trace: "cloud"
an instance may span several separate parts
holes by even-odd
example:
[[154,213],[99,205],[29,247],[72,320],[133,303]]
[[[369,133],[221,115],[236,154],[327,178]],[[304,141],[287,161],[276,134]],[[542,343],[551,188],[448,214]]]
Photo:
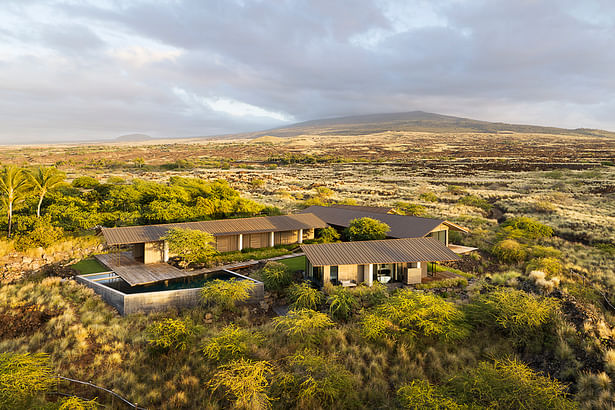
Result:
[[521,1],[487,0],[298,0],[280,1],[240,0],[172,0],[40,1],[7,1],[0,12],[0,142],[12,142],[17,134],[23,139],[50,140],[81,138],[107,138],[131,132],[146,132],[156,136],[212,135],[285,125],[290,121],[366,113],[423,110],[490,120],[574,127],[597,127],[615,129],[615,78],[612,74],[615,58],[615,4],[606,0],[573,1],[569,0]]

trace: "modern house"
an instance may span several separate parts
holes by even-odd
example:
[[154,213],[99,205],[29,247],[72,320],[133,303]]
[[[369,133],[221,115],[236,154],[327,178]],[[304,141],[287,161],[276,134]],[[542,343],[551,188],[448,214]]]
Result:
[[204,231],[212,234],[215,238],[217,250],[221,252],[237,251],[247,248],[262,248],[285,244],[301,243],[305,240],[314,238],[315,229],[328,226],[325,222],[313,214],[303,213],[304,214],[217,220],[140,226],[108,228],[103,228],[102,233],[108,245],[131,245],[134,260],[147,264],[163,263],[168,261],[170,255],[167,242],[162,239],[169,230],[179,228]]
[[468,230],[454,223],[441,219],[391,214],[391,208],[384,208],[344,205],[338,206],[311,206],[301,211],[306,214],[313,214],[331,226],[340,229],[347,228],[354,219],[368,217],[385,223],[391,228],[386,237],[395,239],[404,238],[414,238],[431,237],[441,242],[446,246],[450,246],[456,253],[464,253],[475,249],[449,244],[449,230],[468,233]]
[[414,284],[421,283],[426,277],[435,274],[435,262],[452,261],[460,259],[458,255],[437,239],[431,238],[404,238],[397,239],[300,245],[306,257],[306,274],[308,278],[321,286],[329,282],[336,284],[354,284],[365,283],[370,287],[375,280],[382,283],[397,282],[404,284]]

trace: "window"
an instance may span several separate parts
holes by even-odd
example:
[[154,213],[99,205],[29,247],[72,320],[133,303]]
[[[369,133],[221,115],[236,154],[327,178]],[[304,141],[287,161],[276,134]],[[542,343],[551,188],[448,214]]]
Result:
[[443,231],[439,231],[433,232],[426,236],[431,237],[445,244],[446,246],[447,242],[447,230],[441,230]]
[[418,263],[416,262],[409,262],[408,264],[408,268],[409,268],[413,269],[418,268]]
[[317,283],[322,284],[323,282],[323,267],[321,266],[314,266],[312,269],[312,280],[316,282]]
[[338,267],[337,265],[334,265],[330,266],[330,281],[333,283],[337,283],[338,281]]

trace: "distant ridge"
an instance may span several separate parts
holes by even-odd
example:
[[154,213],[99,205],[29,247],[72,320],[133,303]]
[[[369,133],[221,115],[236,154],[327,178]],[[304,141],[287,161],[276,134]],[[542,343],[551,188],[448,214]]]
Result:
[[135,142],[153,140],[154,138],[150,136],[145,134],[134,133],[132,134],[128,134],[120,136],[116,138],[115,137],[115,141],[120,142]]
[[282,137],[290,137],[303,134],[308,135],[366,135],[390,131],[423,132],[436,132],[449,133],[453,132],[500,133],[534,133],[568,135],[615,138],[615,133],[608,131],[584,128],[572,129],[531,125],[513,124],[498,122],[490,122],[458,117],[419,111],[408,112],[372,114],[331,118],[306,121],[283,127],[258,132],[237,134],[236,136],[256,138],[265,136]]

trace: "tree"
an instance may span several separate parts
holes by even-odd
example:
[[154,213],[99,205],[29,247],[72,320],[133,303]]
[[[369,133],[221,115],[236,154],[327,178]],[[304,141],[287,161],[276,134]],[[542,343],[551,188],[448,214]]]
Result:
[[390,227],[387,224],[372,218],[365,217],[363,218],[358,218],[351,221],[347,231],[348,238],[352,241],[360,241],[386,239],[386,234],[390,231]]
[[331,227],[327,227],[320,229],[318,236],[321,243],[330,243],[339,242],[340,238],[340,235],[335,228]]
[[46,194],[51,190],[57,187],[64,182],[65,175],[54,167],[44,167],[40,166],[36,171],[28,173],[30,183],[39,197],[37,208],[37,217],[41,217],[41,205]]
[[215,240],[212,234],[203,231],[179,228],[175,228],[168,231],[166,235],[161,238],[168,242],[169,250],[181,258],[188,263],[202,263],[206,261],[217,253],[215,246]]
[[2,194],[3,200],[7,208],[8,220],[8,238],[11,238],[11,231],[14,206],[24,200],[28,182],[23,169],[10,165],[6,165],[0,174],[0,193]]

